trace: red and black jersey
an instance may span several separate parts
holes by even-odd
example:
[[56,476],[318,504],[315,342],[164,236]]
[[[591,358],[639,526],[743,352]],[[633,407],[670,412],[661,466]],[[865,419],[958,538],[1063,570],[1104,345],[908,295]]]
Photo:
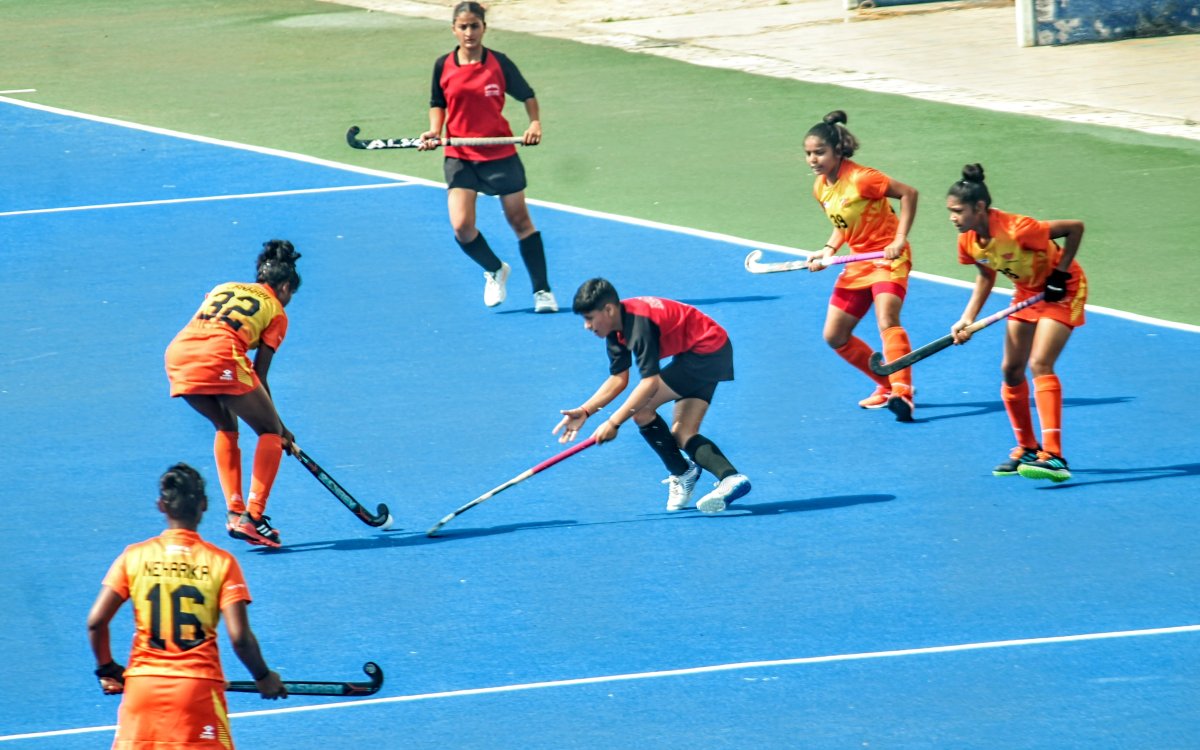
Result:
[[[446,109],[445,131],[448,137],[493,137],[513,135],[510,125],[502,115],[506,94],[522,102],[534,97],[534,92],[515,65],[505,54],[484,48],[481,63],[459,64],[456,47],[455,51],[437,59],[434,66],[430,107]],[[516,153],[515,146],[508,145],[483,147],[447,146],[445,156],[472,161],[489,161],[509,157]]]
[[660,360],[684,352],[710,354],[720,349],[728,340],[728,334],[720,325],[695,307],[668,299],[644,296],[622,300],[622,322],[620,330],[612,332],[606,340],[610,364],[610,374],[618,374],[629,369],[635,356],[641,378],[658,375]]

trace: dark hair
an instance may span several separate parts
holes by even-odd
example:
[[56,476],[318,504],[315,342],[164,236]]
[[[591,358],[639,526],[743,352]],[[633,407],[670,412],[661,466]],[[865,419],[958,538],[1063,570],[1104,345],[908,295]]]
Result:
[[186,463],[180,462],[170,467],[160,478],[159,487],[160,499],[169,518],[180,520],[191,520],[199,517],[201,505],[206,501],[205,483],[198,471]]
[[594,278],[584,282],[575,293],[572,309],[575,314],[585,314],[599,309],[610,303],[620,304],[619,296],[613,285],[607,280],[603,278]]
[[267,284],[276,289],[284,283],[289,283],[293,293],[300,289],[301,279],[295,267],[296,261],[301,257],[301,253],[296,252],[291,242],[286,240],[273,239],[263,243],[263,250],[259,255],[257,261],[257,282]]
[[859,146],[858,140],[845,126],[849,118],[843,110],[836,110],[825,115],[822,121],[810,128],[806,135],[816,137],[824,141],[837,153],[844,158],[852,157]]
[[478,2],[465,1],[459,3],[455,6],[453,11],[452,20],[464,13],[470,13],[476,15],[482,22],[486,23],[486,8]]
[[962,170],[962,179],[952,184],[948,191],[948,195],[959,199],[962,203],[973,205],[982,201],[986,207],[990,207],[992,200],[988,189],[984,181],[984,169],[979,163],[965,165]]

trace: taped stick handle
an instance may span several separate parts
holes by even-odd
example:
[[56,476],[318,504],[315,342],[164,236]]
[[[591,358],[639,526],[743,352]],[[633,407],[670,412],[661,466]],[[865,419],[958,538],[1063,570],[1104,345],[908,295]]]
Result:
[[883,251],[866,253],[853,253],[842,255],[833,255],[822,258],[820,262],[823,266],[828,267],[832,265],[837,265],[862,261],[881,259],[885,256]]
[[[947,348],[954,343],[954,334],[947,334],[890,362],[884,362],[882,352],[872,352],[869,361],[869,367],[875,374],[885,376],[906,368]],[[1024,308],[1042,301],[1045,293],[1038,293],[1031,297],[1009,306],[963,328],[972,334],[995,323]]]
[[426,537],[433,537],[447,523],[468,510],[513,486],[583,450],[596,444],[594,436],[547,459],[478,497],[454,511],[444,517],[426,532]]

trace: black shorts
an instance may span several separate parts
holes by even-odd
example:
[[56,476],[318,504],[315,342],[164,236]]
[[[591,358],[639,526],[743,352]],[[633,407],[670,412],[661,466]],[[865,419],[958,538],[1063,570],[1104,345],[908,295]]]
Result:
[[444,175],[448,188],[463,188],[490,195],[506,195],[524,191],[527,185],[524,168],[519,156],[515,154],[502,159],[479,162],[446,157],[444,161]]
[[685,352],[675,355],[667,366],[661,369],[659,374],[665,384],[682,398],[698,398],[710,404],[719,382],[734,380],[733,351],[731,342],[727,341],[719,350],[709,354],[698,354],[691,352]]

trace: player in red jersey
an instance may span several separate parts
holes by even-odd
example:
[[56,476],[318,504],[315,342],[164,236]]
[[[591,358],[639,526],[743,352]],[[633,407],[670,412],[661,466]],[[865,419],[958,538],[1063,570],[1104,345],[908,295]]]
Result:
[[[290,447],[293,437],[281,421],[267,385],[267,374],[275,354],[286,334],[288,321],[284,308],[301,285],[295,262],[301,257],[288,240],[269,240],[257,259],[257,283],[227,282],[209,291],[196,314],[166,349],[165,360],[172,397],[180,397],[212,423],[216,431],[214,449],[218,475],[226,500],[229,535],[256,544],[279,547],[279,533],[264,514],[284,449]],[[238,429],[239,416],[258,434],[248,499],[244,501]],[[257,349],[252,366],[248,351]]]
[[[837,354],[877,383],[874,393],[858,403],[863,409],[889,408],[899,421],[911,422],[914,409],[911,371],[907,368],[887,376],[876,375],[868,366],[872,348],[852,332],[873,303],[887,361],[891,361],[910,352],[911,343],[899,320],[911,267],[911,249],[906,238],[915,217],[918,195],[915,189],[876,170],[854,163],[850,158],[860,148],[857,140],[845,126],[847,114],[837,109],[808,131],[804,143],[807,162],[816,177],[812,192],[833,225],[833,232],[822,250],[810,258],[808,268],[815,272],[825,269],[819,259],[833,255],[845,243],[853,254],[883,251],[884,259],[845,264],[835,283],[823,331],[824,339]],[[900,215],[894,213],[888,198],[899,199]]]
[[[203,540],[196,531],[208,504],[203,479],[190,465],[179,463],[167,470],[160,479],[157,507],[167,518],[167,529],[158,536],[127,547],[111,566],[87,618],[89,640],[97,665],[95,672],[104,694],[123,693],[113,750],[177,749],[182,750],[232,750],[225,695],[225,683],[216,640],[218,620],[224,615],[226,629],[235,653],[251,674],[263,699],[287,698],[287,692],[278,674],[268,668],[248,620],[247,605],[251,600],[240,566],[231,554]],[[127,599],[133,603],[135,628],[128,668],[116,663],[111,653],[110,622]]]
[[[1001,273],[1011,280],[1015,288],[1014,303],[1044,291],[1045,299],[1008,316],[1003,359],[1001,395],[1018,443],[1008,459],[993,469],[995,476],[1018,475],[1061,482],[1072,476],[1063,454],[1061,429],[1062,389],[1053,367],[1075,328],[1084,324],[1088,282],[1076,259],[1085,227],[1079,220],[1041,221],[993,208],[981,164],[964,166],[961,179],[949,188],[947,202],[950,219],[959,232],[958,251],[960,264],[974,264],[978,271],[977,282],[960,320],[951,327],[957,344],[965,343],[972,335],[965,327],[975,321]],[[1040,444],[1033,427],[1026,367],[1033,374],[1034,398],[1041,428]],[[1052,240],[1065,239],[1061,248]]]
[[[542,137],[539,105],[533,90],[508,56],[482,46],[486,30],[485,9],[478,2],[460,2],[454,7],[452,27],[459,44],[454,51],[437,59],[433,73],[429,130],[422,134],[421,150],[436,148],[436,138],[447,137],[481,137],[512,136],[511,126],[502,114],[506,94],[522,102],[531,123],[522,135],[524,145],[538,144]],[[484,304],[495,307],[504,301],[510,266],[499,259],[476,226],[477,194],[498,195],[506,219],[517,237],[520,254],[528,272],[534,293],[534,311],[549,314],[559,310],[549,283],[543,241],[530,216],[524,193],[527,183],[523,165],[513,145],[496,146],[446,146],[444,172],[448,190],[448,211],[455,238],[462,250],[485,271]]]
[[[611,282],[596,277],[582,284],[574,298],[572,311],[584,317],[586,329],[606,340],[610,375],[600,388],[579,407],[560,411],[563,417],[553,431],[564,443],[575,439],[586,420],[618,397],[628,386],[630,368],[635,357],[641,380],[622,404],[592,433],[598,444],[615,439],[622,423],[632,418],[641,434],[670,472],[667,511],[677,511],[687,506],[703,467],[717,478],[716,487],[696,503],[697,510],[716,514],[752,489],[748,477],[739,473],[714,443],[698,432],[719,382],[734,380],[732,346],[726,330],[698,309],[676,301],[654,297],[639,297],[621,300]],[[657,412],[658,407],[672,400],[675,404],[671,427]],[[660,359],[673,357],[668,365],[660,368]]]

